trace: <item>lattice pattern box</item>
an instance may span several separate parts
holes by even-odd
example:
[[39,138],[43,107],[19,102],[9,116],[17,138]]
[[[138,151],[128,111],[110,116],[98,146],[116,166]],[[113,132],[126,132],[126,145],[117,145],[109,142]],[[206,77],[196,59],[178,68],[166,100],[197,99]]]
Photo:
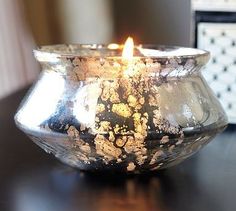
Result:
[[221,102],[223,106],[226,111],[228,116],[231,123],[236,123],[236,23],[198,23],[197,32],[197,45],[199,48],[206,49],[210,51],[212,56],[211,60],[203,72],[203,74],[210,85]]

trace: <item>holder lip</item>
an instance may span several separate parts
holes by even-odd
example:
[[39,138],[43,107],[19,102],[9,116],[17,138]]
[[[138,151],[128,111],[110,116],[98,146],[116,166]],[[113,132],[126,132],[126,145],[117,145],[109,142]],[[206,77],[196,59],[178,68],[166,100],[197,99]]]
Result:
[[[122,51],[123,45],[116,45],[119,46],[115,49],[109,49],[107,44],[58,44],[56,45],[48,45],[39,47],[33,50],[36,59],[40,62],[42,61],[47,62],[53,62],[58,59],[79,58],[94,58],[115,59],[122,59]],[[141,60],[150,58],[152,59],[156,59],[159,61],[163,61],[172,59],[193,59],[202,60],[201,64],[204,65],[207,63],[210,57],[210,52],[205,50],[195,48],[175,46],[165,45],[145,44],[135,45],[135,50],[139,51],[138,56],[134,55],[134,59],[141,59]],[[104,51],[109,51],[110,54],[98,55],[92,55],[92,53],[96,53],[96,51],[101,53]],[[85,55],[80,52],[87,51]]]

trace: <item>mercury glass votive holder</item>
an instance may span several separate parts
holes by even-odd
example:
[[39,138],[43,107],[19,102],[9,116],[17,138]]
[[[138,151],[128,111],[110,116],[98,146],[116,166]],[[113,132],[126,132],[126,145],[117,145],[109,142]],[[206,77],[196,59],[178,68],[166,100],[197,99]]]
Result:
[[121,57],[121,47],[114,48],[104,45],[55,45],[53,46],[46,46],[34,51],[35,56],[41,65],[42,71],[38,80],[23,100],[15,116],[16,125],[23,131],[38,145],[47,152],[52,154],[64,163],[82,170],[99,171],[139,172],[162,169],[178,164],[196,152],[204,146],[227,126],[227,119],[224,111],[203,77],[200,70],[209,61],[209,53],[203,50],[188,48],[143,45],[135,46],[134,56],[130,61]]

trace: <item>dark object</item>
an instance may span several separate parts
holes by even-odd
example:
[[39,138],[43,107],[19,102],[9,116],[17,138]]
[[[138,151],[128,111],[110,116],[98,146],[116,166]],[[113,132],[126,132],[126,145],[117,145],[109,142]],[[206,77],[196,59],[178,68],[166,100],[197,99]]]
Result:
[[[197,47],[198,33],[198,24],[201,23],[235,23],[236,21],[236,12],[223,12],[205,11],[196,11],[194,15],[195,15],[195,47]],[[233,40],[232,42],[232,46],[235,46],[235,42]],[[212,40],[211,38],[211,41],[212,45],[215,41],[214,39]],[[225,32],[222,32],[222,36],[225,36]],[[203,31],[203,35],[206,35],[206,33],[207,32]],[[215,63],[214,61],[213,63]]]

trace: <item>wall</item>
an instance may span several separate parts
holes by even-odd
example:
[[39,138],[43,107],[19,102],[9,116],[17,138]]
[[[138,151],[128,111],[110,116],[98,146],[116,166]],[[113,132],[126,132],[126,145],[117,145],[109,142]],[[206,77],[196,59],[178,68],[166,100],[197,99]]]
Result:
[[115,42],[123,42],[129,34],[134,36],[136,41],[148,43],[153,43],[175,45],[181,45],[188,46],[190,43],[191,0],[137,0],[75,0],[24,0],[31,25],[37,44],[47,44],[67,42],[74,42],[87,43],[98,42],[103,43],[112,41]]
[[190,46],[191,7],[191,0],[147,0],[149,1],[141,0],[120,0],[118,1],[114,0],[114,5],[115,29],[116,40],[122,41],[130,34],[136,37],[137,41],[145,43],[153,43],[162,44],[175,45]]
[[34,81],[38,74],[39,70],[38,66],[33,58],[32,49],[35,48],[33,40],[26,23],[23,11],[22,4],[21,0],[0,0],[0,24],[1,28],[0,35],[0,92],[0,98],[4,97]]
[[59,9],[58,0],[23,0],[24,4],[25,11],[25,15],[27,18],[28,24],[30,25],[31,31],[34,37],[35,41],[37,45],[54,44],[61,42],[63,38],[61,27],[62,23],[59,22]]
[[63,35],[63,41],[67,43],[106,43],[111,41],[113,34],[113,19],[111,7],[111,0],[88,0],[84,1],[78,0],[57,0],[59,7],[59,22],[61,23]]
[[26,14],[27,14],[29,23],[36,41],[37,45],[43,45],[63,43],[103,43],[110,42],[113,36],[112,1],[108,0],[24,0]]

